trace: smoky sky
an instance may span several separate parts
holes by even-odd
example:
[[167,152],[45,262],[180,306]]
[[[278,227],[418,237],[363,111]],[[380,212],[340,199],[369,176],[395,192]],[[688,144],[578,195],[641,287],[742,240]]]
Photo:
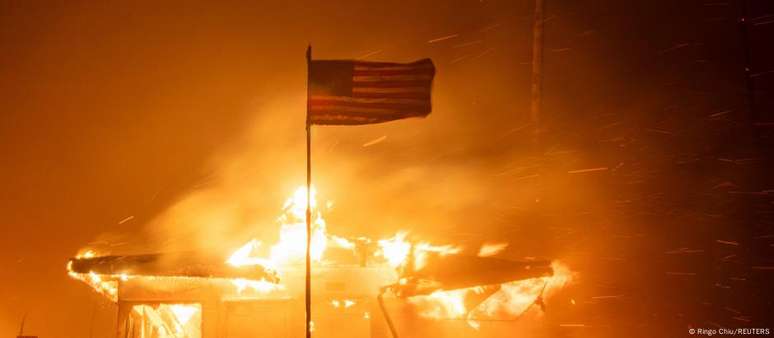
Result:
[[[727,191],[760,191],[772,188],[762,177],[768,162],[760,143],[750,141],[748,105],[736,2],[706,4],[701,1],[547,1],[544,55],[544,107],[537,144],[529,117],[532,1],[319,1],[199,3],[4,2],[0,5],[0,207],[3,254],[0,259],[0,331],[14,335],[25,312],[27,333],[46,337],[112,336],[116,308],[86,286],[67,277],[64,263],[87,245],[112,253],[223,249],[255,237],[271,240],[284,199],[304,182],[305,48],[311,44],[314,58],[408,62],[429,56],[436,64],[432,113],[428,117],[369,126],[312,128],[313,178],[321,199],[334,202],[327,219],[330,232],[350,236],[387,236],[406,229],[414,236],[441,243],[458,243],[473,251],[484,241],[509,241],[505,258],[539,257],[566,261],[581,277],[536,336],[614,336],[640,326],[643,320],[660,320],[680,336],[688,325],[740,323],[715,308],[731,307],[756,324],[765,324],[766,303],[738,300],[772,292],[761,287],[770,277],[747,274],[749,284],[731,285],[734,293],[716,297],[715,284],[737,271],[713,265],[721,257],[740,255],[743,266],[769,264],[771,250],[738,252],[717,243],[718,239],[765,247],[768,243],[743,241],[771,231],[770,223],[753,221],[756,208],[771,208],[769,200],[739,200]],[[664,252],[682,248],[701,250],[705,253],[676,260]],[[584,331],[556,330],[557,323],[570,321],[598,328]],[[758,71],[766,70],[759,48],[753,60]],[[772,10],[761,4],[753,8],[761,16]],[[623,295],[608,303],[593,297]],[[766,41],[761,32],[753,32],[754,41]],[[569,298],[583,305],[568,309]]]

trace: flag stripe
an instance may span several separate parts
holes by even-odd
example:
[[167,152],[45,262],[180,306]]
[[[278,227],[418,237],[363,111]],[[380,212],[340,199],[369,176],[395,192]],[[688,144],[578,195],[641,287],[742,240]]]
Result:
[[356,67],[353,72],[353,76],[383,76],[406,75],[434,75],[434,69],[430,68],[422,68],[414,69],[416,68],[400,69],[376,69],[360,70]]
[[369,103],[347,102],[325,101],[319,101],[315,102],[312,102],[312,106],[313,110],[324,110],[344,108],[350,109],[386,109],[392,111],[429,111],[430,105],[403,104],[395,103]]
[[406,98],[417,99],[430,100],[430,92],[391,92],[386,93],[374,92],[364,92],[358,91],[353,93],[353,97],[358,98]]
[[353,61],[354,66],[357,67],[383,68],[394,67],[433,67],[432,61],[429,59],[424,59],[410,63],[403,63],[383,62],[361,61]]
[[396,112],[376,111],[360,112],[362,111],[355,112],[344,110],[337,110],[335,111],[331,110],[329,111],[316,111],[313,116],[323,117],[340,116],[347,116],[365,118],[384,120],[412,117],[423,117],[427,115],[427,113],[421,112]]
[[352,83],[353,89],[360,88],[422,88],[429,91],[431,83],[431,81],[392,81],[370,82],[356,82],[358,81]]
[[353,97],[331,96],[312,96],[309,101],[314,104],[346,103],[371,104],[378,104],[387,103],[411,105],[421,106],[428,105],[429,102],[425,99],[399,98],[361,98]]
[[359,125],[380,123],[387,122],[395,120],[407,118],[408,117],[402,117],[380,118],[376,119],[374,118],[356,117],[345,115],[326,115],[324,116],[316,117],[312,117],[310,123],[317,125]]
[[433,76],[431,75],[386,75],[384,76],[373,75],[369,76],[353,76],[353,82],[370,82],[393,81],[428,81],[432,80]]
[[424,111],[430,108],[429,104],[420,105],[414,104],[392,103],[388,102],[372,103],[354,102],[350,102],[331,100],[324,100],[322,101],[317,101],[312,104],[310,108],[313,109],[328,110],[336,108],[367,109],[387,110],[396,111]]
[[424,88],[413,87],[411,88],[353,88],[352,92],[354,96],[358,94],[369,93],[392,94],[415,94],[429,95],[430,91]]
[[399,110],[387,108],[373,108],[353,107],[346,105],[331,105],[329,106],[313,106],[309,109],[311,113],[350,113],[354,115],[366,115],[370,114],[377,115],[418,115],[416,116],[426,115],[430,113],[429,107],[422,109],[411,109]]
[[310,115],[311,123],[316,124],[334,125],[347,124],[357,125],[360,124],[378,123],[414,117],[424,117],[428,114],[381,114],[367,113],[363,114],[344,112],[316,112]]

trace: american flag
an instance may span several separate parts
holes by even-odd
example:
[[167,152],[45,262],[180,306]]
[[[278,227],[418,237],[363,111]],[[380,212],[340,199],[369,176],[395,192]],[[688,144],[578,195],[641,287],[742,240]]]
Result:
[[435,70],[433,63],[429,58],[410,63],[371,62],[346,60],[311,60],[309,66],[308,122],[312,124],[325,125],[353,125],[379,123],[412,117],[426,117],[431,111],[431,91]]

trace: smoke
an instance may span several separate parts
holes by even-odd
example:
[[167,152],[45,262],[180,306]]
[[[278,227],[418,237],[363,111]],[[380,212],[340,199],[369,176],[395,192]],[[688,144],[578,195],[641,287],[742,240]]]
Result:
[[[452,138],[456,127],[439,128],[438,124],[449,124],[449,118],[439,114],[426,119],[417,119],[370,126],[350,127],[314,126],[312,133],[313,183],[318,189],[321,202],[329,202],[333,206],[326,216],[330,231],[336,234],[354,236],[385,236],[399,230],[407,230],[422,236],[451,240],[449,231],[460,227],[467,217],[461,215],[468,210],[484,207],[497,199],[497,191],[490,181],[491,176],[476,157],[448,160],[450,156],[460,157],[459,152],[470,140]],[[211,158],[207,171],[212,173],[197,187],[183,196],[147,225],[145,232],[152,240],[147,244],[149,250],[170,252],[232,249],[252,238],[273,243],[278,227],[276,220],[285,199],[299,186],[305,184],[305,161],[304,96],[288,96],[257,102],[250,108],[255,119],[245,126],[244,132]],[[436,106],[445,106],[444,96],[436,94]]]
[[6,311],[3,311],[2,316],[1,318],[0,316],[0,331],[5,332],[18,332],[19,326],[18,328],[18,324],[13,323],[9,318],[7,315]]
[[[537,156],[531,148],[532,128],[525,120],[525,111],[508,106],[506,96],[479,103],[476,91],[469,93],[470,83],[482,83],[492,87],[510,82],[507,78],[482,65],[469,66],[483,70],[478,73],[440,63],[433,94],[433,112],[427,119],[411,119],[367,126],[314,126],[312,132],[312,179],[322,203],[329,202],[334,206],[325,215],[329,231],[340,236],[366,236],[383,239],[402,229],[423,240],[461,245],[471,254],[476,254],[483,242],[505,237],[511,244],[504,254],[520,258],[525,256],[557,258],[553,233],[556,227],[567,227],[563,214],[549,216],[537,210],[548,206],[558,210],[594,206],[595,190],[588,182],[561,173],[541,172],[541,166],[557,164],[568,169],[582,169],[599,163],[586,163],[583,153],[558,141],[546,151],[547,156]],[[298,81],[278,82],[278,88],[252,101],[241,114],[249,116],[240,133],[231,137],[223,147],[211,155],[208,163],[201,171],[208,174],[147,224],[140,235],[131,234],[132,238],[142,237],[142,248],[133,251],[158,252],[229,252],[254,237],[268,244],[276,240],[282,204],[295,189],[305,183],[305,96],[291,93],[303,93],[303,84]],[[118,238],[102,235],[103,243],[116,243]]]
[[279,215],[286,195],[303,182],[304,155],[303,102],[301,97],[290,98],[282,97],[272,101],[256,103],[254,108],[256,119],[245,128],[242,135],[235,137],[230,145],[213,155],[206,171],[211,173],[198,185],[189,192],[184,194],[165,211],[148,224],[146,230],[157,250],[170,251],[185,251],[234,248],[238,243],[246,241],[253,237],[270,237],[276,226],[275,218]]

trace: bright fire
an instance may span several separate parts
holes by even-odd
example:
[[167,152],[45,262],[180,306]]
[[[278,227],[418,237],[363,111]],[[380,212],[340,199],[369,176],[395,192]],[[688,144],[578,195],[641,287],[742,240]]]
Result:
[[336,299],[332,299],[334,300],[331,300],[331,305],[335,308],[345,308],[343,309],[349,308],[355,305],[356,301],[349,299],[340,300]]
[[443,256],[457,254],[463,251],[461,247],[449,245],[433,245],[426,242],[412,243],[407,240],[407,232],[400,232],[391,238],[377,241],[380,249],[376,254],[382,257],[387,261],[389,265],[395,268],[402,267],[413,261],[412,269],[417,270],[422,269],[426,263],[428,253],[435,253]]
[[[453,290],[439,290],[426,295],[411,296],[406,300],[415,306],[420,317],[436,319],[465,319],[472,327],[477,328],[479,319],[515,318],[538,306],[533,306],[550,297],[570,282],[573,273],[564,265],[554,262],[552,276],[515,281],[496,285],[485,285]],[[277,220],[280,228],[278,241],[269,247],[254,238],[233,252],[225,263],[238,267],[258,265],[279,272],[288,267],[301,265],[304,261],[306,250],[306,223],[307,189],[300,186],[283,205],[282,214]],[[464,248],[453,245],[438,245],[427,242],[414,242],[410,240],[408,232],[402,231],[391,237],[374,241],[367,238],[357,238],[357,243],[374,243],[376,250],[369,253],[377,259],[376,264],[394,269],[399,273],[423,270],[431,255],[443,256],[460,254]],[[311,256],[312,262],[318,264],[324,261],[326,249],[332,247],[357,250],[355,243],[345,238],[327,234],[325,221],[318,207],[316,190],[312,187],[310,195],[312,221]],[[126,274],[101,276],[95,273],[81,274],[70,272],[71,276],[85,282],[114,301],[118,294],[118,280],[124,281],[133,277]],[[283,285],[263,280],[231,279],[231,283],[239,294],[248,291],[263,294],[286,289]],[[169,308],[180,326],[184,326],[197,311],[184,305],[176,305]],[[485,243],[475,254],[480,257],[488,257],[501,253],[509,243]],[[350,299],[333,299],[330,303],[333,308],[348,309],[357,303]],[[413,282],[409,279],[397,276],[397,280],[385,280],[383,286],[398,284],[403,285]],[[91,258],[97,255],[91,250],[79,254],[77,258]],[[325,206],[330,207],[333,203],[327,202]],[[364,317],[371,318],[367,312]]]
[[[226,262],[234,266],[260,265],[275,270],[287,264],[302,263],[306,254],[306,205],[307,191],[305,187],[300,187],[295,192],[285,203],[283,207],[283,213],[278,219],[280,226],[279,241],[270,248],[268,257],[259,256],[261,242],[254,239],[235,251]],[[311,259],[316,262],[320,262],[328,244],[328,236],[326,232],[326,225],[321,213],[317,210],[316,191],[313,186],[310,192],[312,215],[312,233],[310,255]]]
[[510,244],[506,243],[484,243],[481,247],[478,253],[478,257],[488,257],[496,255],[503,251]]
[[478,325],[476,319],[512,318],[521,316],[540,302],[550,297],[570,282],[572,278],[572,274],[568,267],[555,261],[552,265],[554,275],[499,284],[500,289],[473,308],[466,308],[466,300],[473,295],[481,295],[484,291],[484,287],[478,286],[464,289],[435,291],[429,295],[414,296],[409,298],[409,302],[417,306],[419,315],[426,318],[441,319],[447,318],[458,319],[467,319],[469,324],[476,329]]
[[198,307],[193,305],[175,304],[171,304],[173,305],[169,305],[169,309],[174,315],[178,322],[181,326],[185,326],[191,319],[196,313],[200,311]]
[[201,338],[201,306],[197,304],[161,304],[153,306],[142,304],[132,306],[131,318],[140,322],[146,321],[152,334],[141,333],[140,336],[166,337],[177,338]]

